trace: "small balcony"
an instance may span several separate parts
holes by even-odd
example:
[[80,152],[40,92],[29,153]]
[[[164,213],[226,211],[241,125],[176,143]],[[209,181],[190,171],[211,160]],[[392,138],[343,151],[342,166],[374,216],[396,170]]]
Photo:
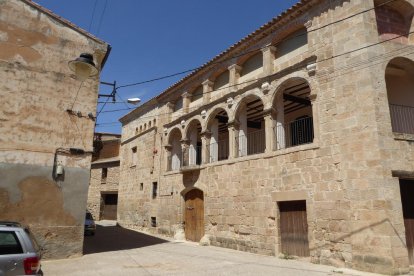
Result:
[[399,105],[391,104],[389,105],[390,109],[390,112],[392,128],[392,131],[396,133],[413,134],[414,134],[414,107]]

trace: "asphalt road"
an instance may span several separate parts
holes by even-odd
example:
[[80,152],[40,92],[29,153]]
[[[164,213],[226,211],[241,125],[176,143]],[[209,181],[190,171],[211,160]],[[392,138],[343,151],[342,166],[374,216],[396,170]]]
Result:
[[42,267],[45,275],[120,275],[124,276],[129,275],[279,275],[307,275],[311,276],[322,275],[375,275],[360,272],[313,264],[303,261],[285,260],[274,257],[259,255],[216,247],[202,247],[195,243],[185,242],[176,242],[155,237],[134,231],[115,226],[100,226],[97,230],[96,235],[85,237],[84,256],[80,258],[52,261],[42,261]]

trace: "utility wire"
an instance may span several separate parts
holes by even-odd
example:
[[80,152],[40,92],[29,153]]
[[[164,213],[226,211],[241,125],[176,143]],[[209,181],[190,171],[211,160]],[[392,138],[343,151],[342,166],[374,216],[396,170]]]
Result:
[[[397,39],[401,37],[407,36],[414,33],[413,31],[406,34],[400,35],[386,40],[361,47],[356,49],[327,58],[314,62],[319,63],[334,59],[335,58],[343,56],[347,54],[352,53],[378,45],[384,43]],[[353,68],[357,65],[362,65],[371,63],[376,60],[386,59],[389,56],[382,54],[380,54],[366,61],[359,61],[352,64],[349,64],[337,69],[338,71],[344,69]],[[221,90],[226,89],[231,87],[248,83],[260,81],[276,75],[281,72],[277,72],[275,73],[258,79],[254,79],[233,85],[231,85],[211,91],[202,93],[204,94],[211,93]],[[157,117],[174,113],[168,112],[164,113],[155,115],[151,115],[140,117],[141,119],[146,118],[150,118]],[[121,122],[109,122],[97,124],[97,126],[105,124],[118,124]],[[407,46],[394,51],[401,51],[411,46]],[[200,108],[199,106],[191,108],[189,109],[196,109]],[[410,52],[404,55],[409,55],[414,53],[414,52]],[[123,111],[121,110],[108,111],[112,112]],[[325,75],[329,75],[330,73],[326,71]],[[373,64],[369,66],[377,65],[378,64]],[[337,77],[336,75],[331,78]],[[403,54],[398,56],[404,56]],[[296,69],[295,67],[290,69]],[[321,74],[320,77],[324,77]],[[357,70],[351,71],[353,72]]]
[[134,109],[130,107],[129,107],[127,103],[119,94],[119,93],[114,94],[119,97],[118,98],[125,104],[125,105],[127,109]]
[[84,81],[82,81],[78,89],[75,97],[71,106],[70,110],[73,110],[73,108],[76,102],[80,91],[83,85]]
[[[129,84],[121,85],[117,87],[119,89],[154,82],[173,77],[198,70],[203,68],[208,65],[214,65],[221,64],[230,60],[254,53],[263,50],[272,46],[275,46],[285,41],[307,35],[312,32],[320,30],[333,25],[347,20],[375,9],[393,2],[397,0],[390,0],[373,7],[351,15],[347,17],[331,22],[327,24],[310,30],[306,32],[283,38],[285,39],[280,40],[273,44],[268,45],[244,52],[222,60],[210,63],[207,62],[206,64],[179,72],[151,79]],[[275,32],[276,31],[272,31],[269,36]]]
[[89,26],[88,31],[89,33],[91,30],[92,25],[94,18],[96,9],[98,0],[95,0],[94,6],[93,9],[92,15]]
[[108,0],[105,0],[104,8],[103,9],[100,19],[99,24],[97,30],[97,34],[99,37],[101,26],[103,21],[103,17],[104,18],[107,6]]

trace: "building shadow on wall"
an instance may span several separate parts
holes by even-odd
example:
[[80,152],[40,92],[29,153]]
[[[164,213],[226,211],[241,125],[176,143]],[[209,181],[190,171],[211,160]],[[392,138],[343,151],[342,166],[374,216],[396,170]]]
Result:
[[165,243],[169,241],[155,237],[131,230],[123,228],[119,226],[109,226],[105,227],[103,226],[97,225],[96,232],[94,236],[85,236],[84,239],[83,250],[83,254],[89,254],[113,251],[125,250],[139,248]]

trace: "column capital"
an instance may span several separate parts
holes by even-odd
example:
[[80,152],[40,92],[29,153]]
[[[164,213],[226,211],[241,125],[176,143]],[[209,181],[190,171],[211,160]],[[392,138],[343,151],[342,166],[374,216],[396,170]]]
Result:
[[317,94],[312,94],[308,97],[311,102],[314,102],[317,98]]
[[182,95],[182,98],[191,98],[191,94],[190,93],[186,91],[187,92],[182,93],[181,97]]
[[233,71],[233,70],[237,72],[240,72],[241,71],[243,67],[237,64],[233,64],[229,66],[228,69],[229,71]]
[[180,141],[182,145],[184,145],[189,146],[190,142],[190,140],[186,138],[182,139]]
[[265,45],[261,50],[263,53],[268,52],[275,53],[277,51],[277,47],[276,47],[271,44],[267,44],[269,45]]
[[175,106],[176,105],[172,102],[168,102],[166,105],[169,109],[173,109]]
[[263,111],[263,115],[264,117],[268,117],[272,118],[272,117],[277,115],[277,110],[273,107],[269,108],[268,108]]
[[203,137],[210,138],[212,134],[212,132],[208,130],[204,130],[206,131],[202,131],[200,134],[202,137],[203,139]]
[[201,85],[206,86],[213,86],[214,84],[214,82],[209,79],[207,79],[201,83],[203,84]]
[[310,20],[308,21],[303,25],[307,28],[305,29],[308,29],[312,27],[312,20]]
[[164,145],[164,148],[169,151],[173,150],[172,149],[172,145],[171,144],[168,144]]
[[227,124],[228,127],[231,128],[229,127],[237,128],[241,125],[240,124],[237,120],[232,120],[234,121],[229,121]]

